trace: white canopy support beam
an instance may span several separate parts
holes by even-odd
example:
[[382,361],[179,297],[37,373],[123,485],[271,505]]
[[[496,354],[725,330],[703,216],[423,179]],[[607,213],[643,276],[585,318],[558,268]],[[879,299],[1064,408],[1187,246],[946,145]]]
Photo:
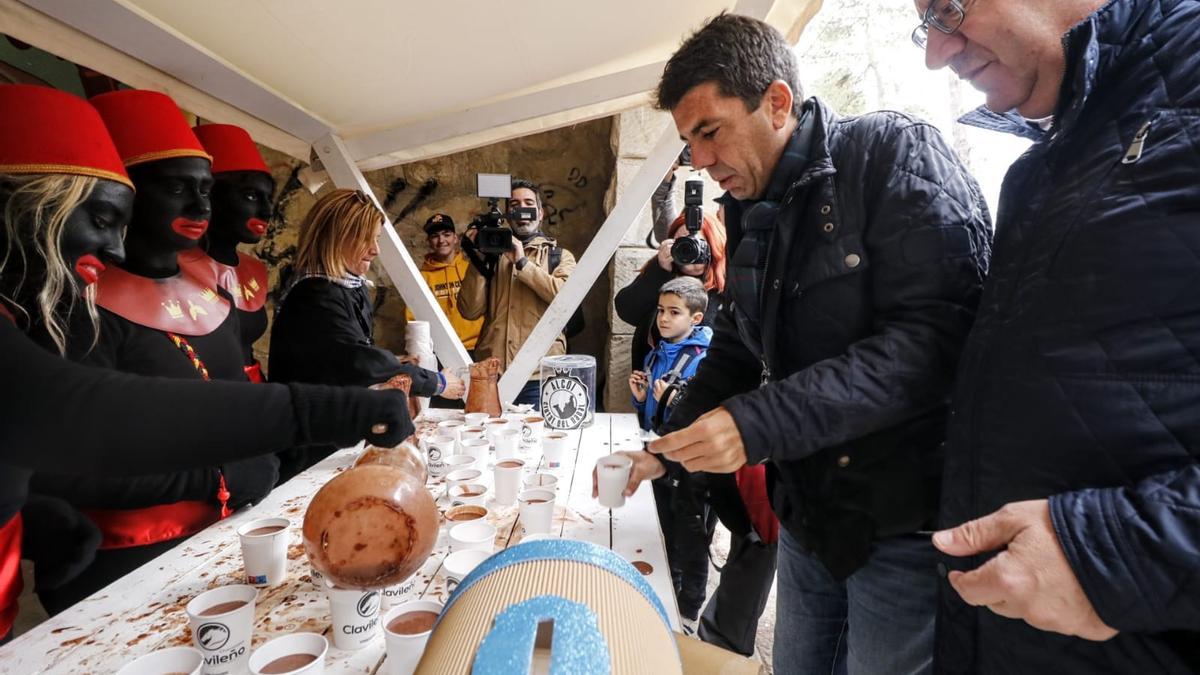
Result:
[[434,351],[444,367],[451,368],[471,364],[468,353],[419,271],[418,267],[402,242],[366,180],[351,158],[343,141],[335,134],[327,134],[313,145],[333,184],[340,188],[361,190],[373,200],[385,215],[380,244],[380,259],[389,277],[416,318],[430,323]]
[[502,401],[511,401],[517,396],[587,293],[606,268],[625,235],[634,224],[655,190],[671,167],[683,146],[673,123],[668,121],[659,140],[592,240],[566,283],[550,305],[501,378],[499,388]]

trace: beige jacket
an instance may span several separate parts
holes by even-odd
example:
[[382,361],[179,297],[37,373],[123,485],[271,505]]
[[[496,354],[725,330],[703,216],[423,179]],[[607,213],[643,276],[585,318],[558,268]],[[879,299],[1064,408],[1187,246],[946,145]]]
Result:
[[[500,358],[502,370],[507,368],[554,298],[566,283],[577,262],[569,251],[561,248],[561,260],[553,274],[549,273],[549,254],[555,242],[539,234],[525,244],[525,255],[529,261],[520,272],[506,255],[499,256],[495,275],[490,282],[472,265],[463,279],[458,298],[458,310],[465,319],[485,318],[475,352],[476,361],[493,356]],[[566,338],[561,332],[546,355],[557,355],[566,353]]]

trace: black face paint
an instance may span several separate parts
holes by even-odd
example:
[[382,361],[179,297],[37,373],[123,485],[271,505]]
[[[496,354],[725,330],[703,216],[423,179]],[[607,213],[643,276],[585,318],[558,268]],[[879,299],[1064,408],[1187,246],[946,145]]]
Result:
[[133,211],[134,191],[127,186],[112,180],[100,180],[87,198],[68,216],[59,240],[60,250],[64,263],[72,270],[77,282],[84,286],[94,283],[107,264],[123,262],[125,257],[123,239]]
[[234,245],[244,243],[249,244],[258,243],[264,235],[273,210],[272,200],[275,184],[271,175],[258,171],[231,171],[214,175],[214,184],[211,197],[212,215],[207,237],[212,240]]
[[209,160],[197,157],[182,157],[154,161],[128,168],[137,190],[127,241],[129,245],[130,263],[137,264],[135,257],[152,256],[188,250],[195,247],[207,229],[211,214],[210,193],[213,183]]

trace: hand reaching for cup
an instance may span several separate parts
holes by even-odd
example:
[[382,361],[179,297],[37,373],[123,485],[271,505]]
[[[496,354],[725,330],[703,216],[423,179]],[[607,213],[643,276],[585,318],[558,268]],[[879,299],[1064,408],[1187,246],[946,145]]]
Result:
[[446,381],[445,387],[440,395],[442,398],[449,399],[458,400],[463,398],[465,394],[465,384],[462,378],[455,374],[452,369],[445,369],[441,372]]

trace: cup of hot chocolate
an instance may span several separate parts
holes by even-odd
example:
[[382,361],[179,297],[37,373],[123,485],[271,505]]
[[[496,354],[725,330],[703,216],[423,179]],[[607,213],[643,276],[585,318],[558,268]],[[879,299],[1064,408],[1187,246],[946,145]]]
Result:
[[552,468],[560,466],[567,452],[571,439],[569,435],[560,431],[553,431],[543,435],[542,440],[542,450],[546,466]]
[[521,477],[524,464],[523,460],[512,458],[497,461],[494,467],[494,498],[498,505],[510,506],[514,503],[521,486]]
[[328,650],[328,642],[324,636],[315,633],[304,632],[285,635],[271,640],[258,649],[252,654],[248,663],[250,671],[253,675],[320,675],[324,673],[325,657]]
[[486,519],[489,514],[489,510],[484,505],[465,505],[454,506],[447,510],[444,517],[449,527],[461,522],[465,522],[482,519]]
[[488,440],[484,438],[473,438],[462,442],[459,446],[462,455],[472,457],[476,459],[477,463],[482,463],[487,459],[490,448],[490,444]]
[[525,534],[545,534],[551,532],[555,503],[555,494],[552,490],[540,489],[530,489],[522,492],[518,495],[519,511],[519,518]]
[[596,463],[597,487],[598,500],[601,505],[611,509],[623,506],[625,502],[624,492],[627,486],[632,468],[632,460],[627,456],[620,454],[612,454],[600,458]]
[[426,464],[429,477],[442,477],[448,470],[445,464],[444,460],[457,452],[458,447],[457,435],[452,431],[447,432],[439,429],[439,432],[425,440]]
[[118,671],[116,675],[199,675],[202,671],[204,657],[202,652],[193,647],[180,646],[159,650],[142,656],[129,663]]
[[474,468],[478,461],[475,456],[468,454],[459,454],[446,457],[444,461],[448,471],[454,471],[460,469]]
[[340,588],[326,580],[326,589],[331,605],[331,629],[330,633],[335,648],[343,650],[356,650],[367,646],[378,633],[381,603],[381,592],[373,590],[368,591]]
[[203,672],[207,675],[228,675],[243,671],[250,653],[257,589],[248,585],[230,585],[209,590],[193,598],[185,607],[195,646],[203,653]]
[[537,416],[526,416],[522,418],[522,443],[528,445],[535,445],[539,443],[543,435],[545,422],[543,417]]
[[523,482],[524,489],[544,489],[552,491],[556,490],[558,479],[554,474],[539,472],[526,477]]
[[509,428],[494,432],[492,436],[492,441],[495,448],[497,460],[507,459],[516,457],[520,441],[520,433],[518,430]]
[[441,603],[429,600],[417,600],[404,603],[392,608],[384,617],[386,652],[385,668],[392,675],[412,675],[422,655],[431,632],[443,607]]
[[467,425],[475,427],[481,426],[489,419],[490,415],[485,412],[477,412],[473,413],[467,413],[464,415],[464,419]]
[[262,518],[247,523],[238,528],[246,575],[246,583],[257,586],[269,586],[281,583],[286,579],[287,565],[287,549],[290,539],[290,521],[285,518]]
[[452,505],[477,505],[482,506],[486,501],[488,494],[488,490],[487,486],[479,483],[461,483],[450,487],[448,491],[449,500]]

